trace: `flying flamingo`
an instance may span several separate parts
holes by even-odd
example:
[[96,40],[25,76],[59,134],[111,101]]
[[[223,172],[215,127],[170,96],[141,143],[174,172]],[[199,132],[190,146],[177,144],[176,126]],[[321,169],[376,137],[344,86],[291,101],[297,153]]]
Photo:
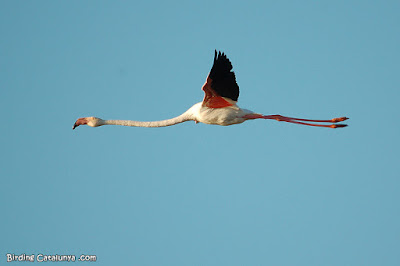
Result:
[[[73,129],[81,125],[87,125],[92,127],[96,127],[104,125],[116,125],[142,127],[163,127],[177,124],[188,121],[192,121],[225,126],[242,123],[248,120],[261,119],[268,119],[310,126],[333,128],[337,128],[346,127],[346,124],[333,124],[349,119],[346,117],[335,118],[328,120],[316,120],[295,118],[278,115],[264,115],[240,108],[236,105],[239,94],[239,87],[236,82],[235,75],[232,69],[232,64],[224,53],[215,51],[214,61],[210,72],[202,89],[206,93],[203,101],[194,105],[184,113],[174,118],[160,121],[145,122],[128,120],[105,120],[95,117],[89,117],[79,118],[73,126]],[[314,124],[316,123],[334,123],[332,124]]]

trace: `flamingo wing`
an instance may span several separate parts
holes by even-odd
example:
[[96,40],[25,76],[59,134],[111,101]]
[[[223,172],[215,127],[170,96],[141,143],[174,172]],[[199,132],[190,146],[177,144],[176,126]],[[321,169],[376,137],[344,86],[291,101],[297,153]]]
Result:
[[214,62],[212,68],[202,89],[205,92],[205,96],[203,100],[203,105],[212,108],[221,108],[234,105],[237,101],[239,96],[239,87],[236,81],[235,75],[231,68],[233,68],[231,63],[224,53],[218,52],[215,50]]

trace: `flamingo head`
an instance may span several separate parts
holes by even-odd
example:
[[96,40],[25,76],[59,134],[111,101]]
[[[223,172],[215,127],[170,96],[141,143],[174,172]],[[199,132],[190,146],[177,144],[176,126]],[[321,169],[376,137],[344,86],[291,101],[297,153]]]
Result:
[[81,125],[87,125],[93,127],[97,127],[103,125],[104,125],[104,120],[101,119],[96,117],[83,117],[85,118],[81,118],[77,119],[77,120],[73,126],[73,129]]

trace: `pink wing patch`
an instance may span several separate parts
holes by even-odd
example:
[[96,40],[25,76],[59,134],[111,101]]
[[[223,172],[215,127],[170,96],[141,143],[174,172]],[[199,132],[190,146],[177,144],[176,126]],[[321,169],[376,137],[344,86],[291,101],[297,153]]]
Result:
[[205,92],[205,96],[203,100],[203,106],[205,106],[211,108],[222,108],[234,105],[228,101],[223,97],[219,96],[211,87],[211,83],[212,81],[208,76],[206,82],[201,89]]
[[211,108],[222,108],[234,105],[232,104],[227,101],[222,97],[210,97],[205,103],[203,100],[203,105],[208,107]]

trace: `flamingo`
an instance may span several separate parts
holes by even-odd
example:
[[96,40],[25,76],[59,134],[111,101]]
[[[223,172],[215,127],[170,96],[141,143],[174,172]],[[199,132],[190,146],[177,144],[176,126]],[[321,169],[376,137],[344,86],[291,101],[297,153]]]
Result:
[[[105,120],[95,117],[85,117],[77,119],[73,127],[73,129],[81,125],[87,125],[92,127],[96,127],[106,125],[116,125],[140,127],[164,127],[174,125],[188,121],[192,121],[217,125],[226,126],[243,123],[248,120],[261,119],[268,119],[309,126],[333,128],[342,128],[348,126],[345,124],[335,124],[348,119],[347,117],[334,118],[329,120],[317,120],[296,118],[279,115],[264,115],[240,108],[237,104],[239,93],[239,87],[236,81],[235,75],[232,69],[232,64],[225,54],[215,50],[214,61],[210,72],[202,89],[205,93],[203,101],[194,105],[182,114],[174,118],[160,121],[155,121],[147,122],[127,120]],[[332,123],[330,124],[317,124],[319,123]]]

